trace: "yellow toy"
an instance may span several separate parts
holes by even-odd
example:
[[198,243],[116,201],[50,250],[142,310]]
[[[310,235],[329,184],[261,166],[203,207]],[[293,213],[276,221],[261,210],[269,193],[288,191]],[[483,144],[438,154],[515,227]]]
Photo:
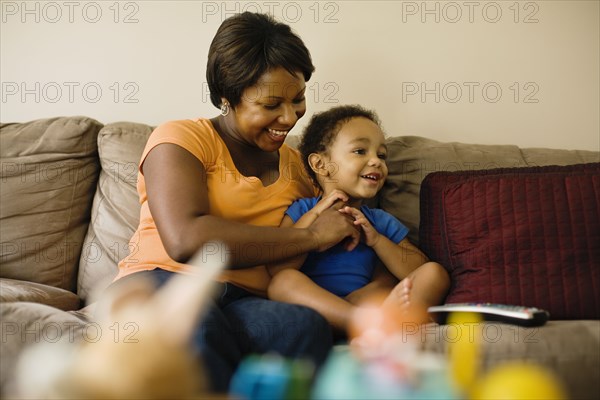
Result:
[[461,392],[472,399],[516,400],[527,399],[554,399],[561,400],[567,398],[565,391],[557,379],[547,370],[539,366],[519,361],[513,361],[496,367],[486,374],[481,375],[479,370],[480,366],[481,346],[481,327],[482,319],[480,315],[475,313],[453,313],[448,320],[448,337],[453,339],[449,344],[450,370],[453,381]]
[[513,361],[497,367],[492,370],[486,375],[474,386],[471,397],[473,399],[504,399],[508,400],[535,399],[552,399],[561,400],[567,398],[565,391],[562,386],[554,376],[547,370],[539,366],[523,362]]
[[452,381],[456,384],[459,391],[466,393],[473,384],[479,371],[480,347],[481,329],[480,324],[482,320],[481,316],[476,313],[452,313],[448,319],[448,329],[447,336],[452,339],[449,344],[449,362],[450,366],[449,370],[452,376]]

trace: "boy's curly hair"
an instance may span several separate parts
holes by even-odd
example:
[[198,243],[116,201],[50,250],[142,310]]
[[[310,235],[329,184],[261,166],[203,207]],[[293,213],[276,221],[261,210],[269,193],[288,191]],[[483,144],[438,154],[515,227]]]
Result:
[[308,174],[315,184],[319,186],[315,173],[309,164],[308,156],[313,153],[327,153],[331,144],[344,123],[355,117],[363,117],[369,119],[381,128],[381,123],[378,116],[374,111],[366,109],[358,105],[344,105],[331,108],[326,111],[314,114],[305,128],[299,144],[298,149],[301,153],[304,166]]

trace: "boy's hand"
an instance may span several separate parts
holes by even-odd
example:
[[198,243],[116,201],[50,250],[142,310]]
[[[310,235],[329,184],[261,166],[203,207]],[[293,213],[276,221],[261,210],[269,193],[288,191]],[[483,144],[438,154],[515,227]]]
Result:
[[322,198],[310,211],[314,213],[317,217],[325,210],[332,207],[336,202],[340,201],[344,203],[348,201],[348,197],[345,193],[341,191],[336,189],[326,197]]
[[316,239],[318,246],[317,251],[324,251],[333,246],[343,241],[347,251],[353,250],[360,241],[360,234],[350,216],[346,213],[340,213],[338,210],[339,205],[335,205],[324,210],[308,228],[312,232]]
[[371,224],[365,216],[361,211],[353,207],[346,206],[339,210],[344,213],[353,217],[354,219],[354,225],[360,226],[364,235],[364,240],[365,244],[371,247],[375,246],[379,240],[381,235]]

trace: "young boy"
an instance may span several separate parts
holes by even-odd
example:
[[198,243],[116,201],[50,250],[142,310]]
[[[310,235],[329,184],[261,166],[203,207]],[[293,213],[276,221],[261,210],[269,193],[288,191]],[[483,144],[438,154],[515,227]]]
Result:
[[321,313],[334,327],[345,332],[356,305],[368,295],[384,290],[387,296],[383,302],[406,307],[417,305],[425,307],[441,303],[449,287],[449,277],[444,268],[437,263],[428,261],[427,257],[407,239],[408,229],[392,215],[380,209],[373,209],[363,205],[363,201],[374,197],[382,187],[387,175],[385,138],[375,113],[358,106],[340,106],[314,115],[306,128],[299,147],[307,172],[322,191],[321,197],[301,199],[291,204],[280,226],[307,227],[324,210],[333,206],[353,220],[362,237],[361,243],[349,253],[342,243],[322,253],[314,252],[267,267],[272,278],[268,291],[269,299],[308,306]]

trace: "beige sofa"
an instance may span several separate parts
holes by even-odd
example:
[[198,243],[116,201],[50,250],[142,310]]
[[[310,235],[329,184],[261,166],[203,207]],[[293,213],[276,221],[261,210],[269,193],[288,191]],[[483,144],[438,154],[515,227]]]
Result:
[[[87,117],[63,117],[15,124],[2,124],[0,138],[2,181],[0,217],[1,247],[0,285],[2,335],[0,379],[2,394],[10,393],[16,359],[23,348],[35,342],[54,340],[68,334],[73,341],[90,339],[89,314],[81,310],[110,283],[117,271],[117,262],[129,252],[128,242],[138,223],[139,207],[136,190],[137,163],[152,127],[141,123],[122,122],[105,125]],[[432,171],[486,168],[576,164],[600,161],[598,152],[543,149],[524,149],[509,145],[491,146],[440,142],[420,137],[405,136],[389,138],[389,179],[379,198],[380,206],[394,214],[410,228],[412,241],[418,242],[420,183]],[[600,392],[600,320],[551,321],[541,328],[524,328],[495,323],[485,323],[494,329],[494,339],[484,341],[482,362],[484,369],[508,359],[525,359],[541,363],[557,373],[564,382],[572,398],[593,398]],[[445,352],[448,343],[443,334],[443,327],[432,325],[427,327],[424,346],[436,352]]]

